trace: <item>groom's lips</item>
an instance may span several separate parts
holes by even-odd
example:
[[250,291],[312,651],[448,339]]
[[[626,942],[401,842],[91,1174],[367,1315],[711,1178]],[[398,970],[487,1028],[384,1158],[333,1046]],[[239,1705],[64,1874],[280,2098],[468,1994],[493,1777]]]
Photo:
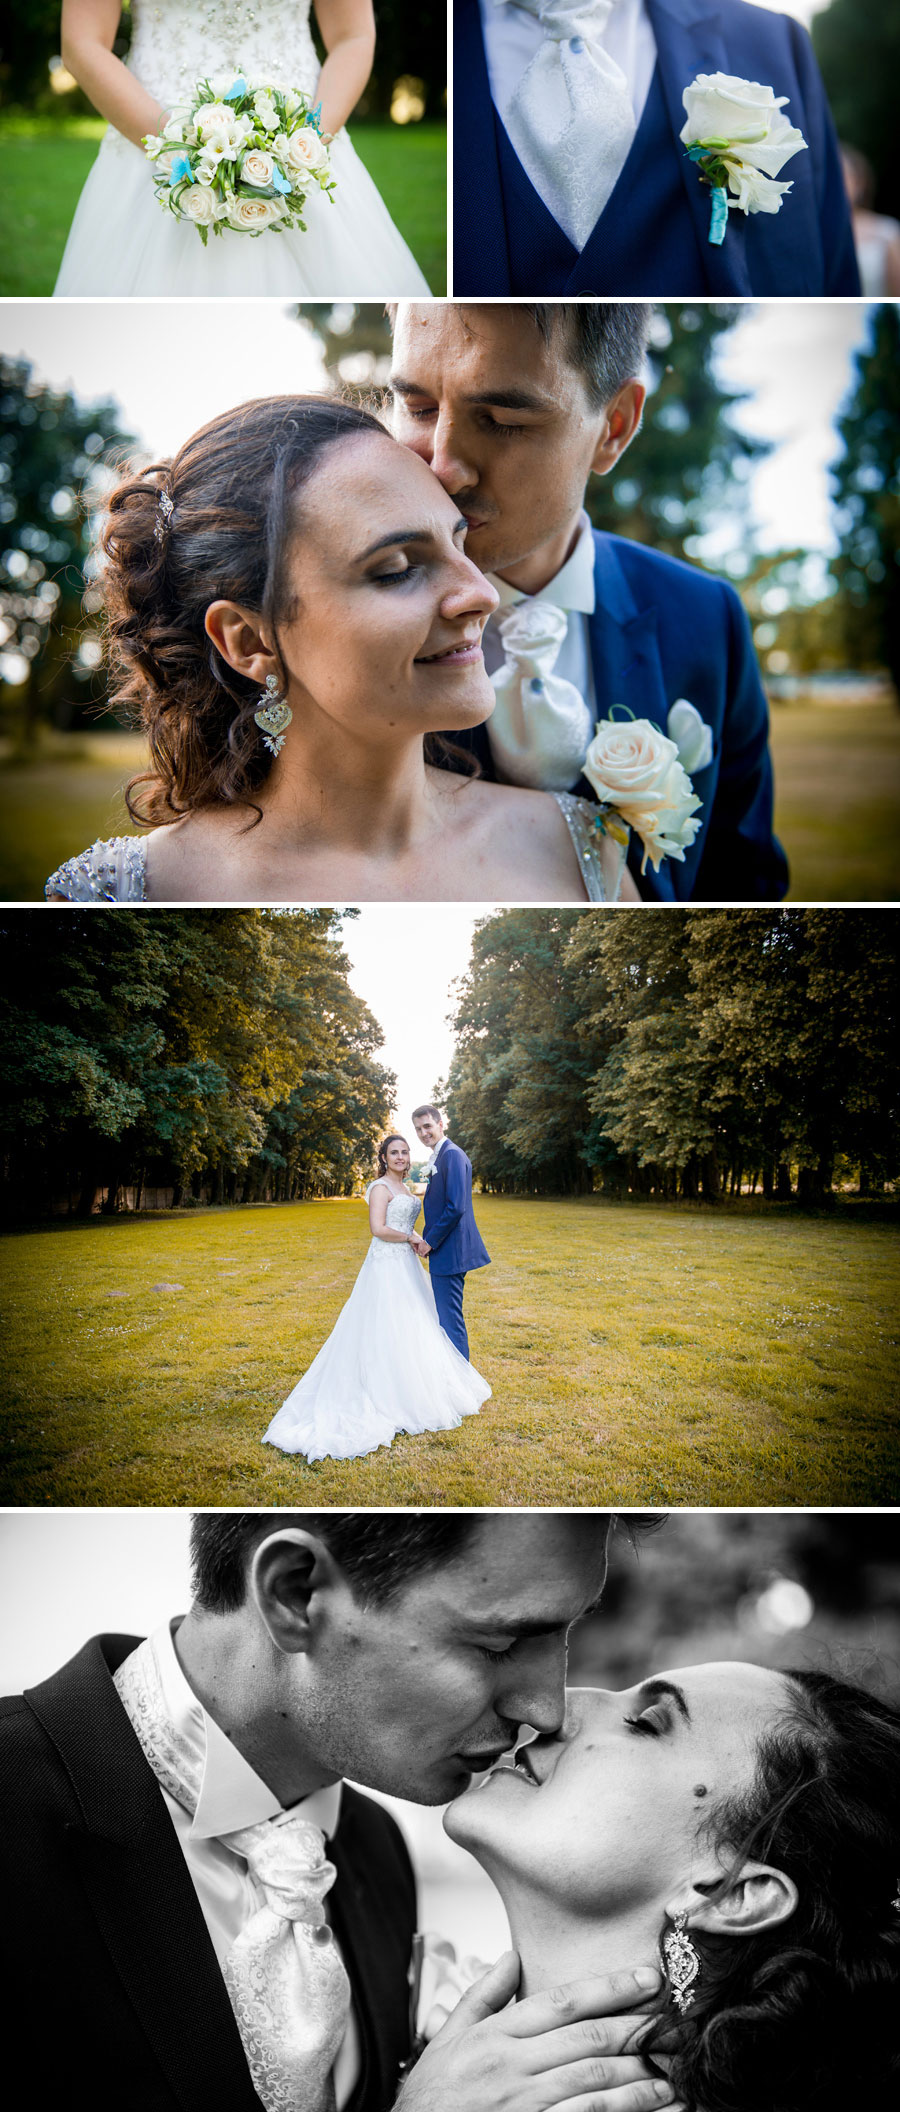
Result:
[[492,1748],[482,1753],[470,1754],[461,1753],[457,1756],[472,1775],[486,1772],[495,1767],[502,1758],[511,1751],[510,1745],[506,1744],[501,1746]]

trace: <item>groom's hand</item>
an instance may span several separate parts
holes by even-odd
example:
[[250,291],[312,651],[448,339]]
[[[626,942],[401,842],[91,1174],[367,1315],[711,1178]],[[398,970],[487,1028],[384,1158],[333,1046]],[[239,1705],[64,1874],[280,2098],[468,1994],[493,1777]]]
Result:
[[647,2019],[639,2005],[658,1989],[661,1977],[650,1968],[584,1979],[534,1995],[508,2008],[518,1984],[520,1968],[516,1954],[508,1951],[466,1994],[414,2068],[397,2101],[395,2112],[650,2112],[650,2107],[675,2106],[675,2092],[665,2080],[653,2077],[638,2055],[629,2050]]
[[432,1250],[428,1243],[424,1239],[420,1239],[418,1250],[422,1259],[427,1257]]

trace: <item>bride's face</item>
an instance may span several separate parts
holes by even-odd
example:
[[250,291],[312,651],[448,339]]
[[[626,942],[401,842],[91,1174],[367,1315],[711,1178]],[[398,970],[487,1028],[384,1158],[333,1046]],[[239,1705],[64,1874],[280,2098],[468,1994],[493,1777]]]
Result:
[[408,1145],[395,1139],[388,1147],[385,1155],[386,1159],[387,1171],[402,1181],[408,1172],[410,1165],[410,1153]]
[[302,716],[304,691],[326,717],[366,740],[394,740],[400,734],[478,725],[491,714],[494,698],[481,653],[482,630],[499,597],[463,551],[467,523],[425,464],[385,434],[361,434],[330,446],[301,494],[301,524],[287,570],[292,619],[280,627],[282,655],[291,677],[289,696]]
[[513,1919],[517,1898],[538,1896],[572,1921],[590,1921],[658,1901],[661,1911],[672,1890],[709,1862],[709,1843],[701,1845],[701,1823],[718,1798],[746,1789],[753,1777],[758,1739],[784,1715],[787,1693],[779,1674],[749,1664],[720,1663],[667,1672],[623,1693],[592,1689],[570,1689],[563,1731],[520,1749],[515,1769],[499,1768],[447,1809],[446,1832],[480,1861],[494,1878]]

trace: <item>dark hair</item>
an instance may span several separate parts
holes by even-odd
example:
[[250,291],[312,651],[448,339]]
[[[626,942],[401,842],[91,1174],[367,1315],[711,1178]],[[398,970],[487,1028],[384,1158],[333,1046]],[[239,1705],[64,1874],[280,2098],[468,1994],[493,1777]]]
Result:
[[[194,1597],[199,1609],[219,1615],[239,1610],[245,1601],[247,1559],[256,1542],[280,1526],[295,1526],[317,1535],[327,1544],[358,1597],[382,1605],[402,1591],[412,1577],[456,1560],[485,1515],[479,1511],[465,1515],[429,1510],[373,1515],[362,1512],[258,1511],[193,1513],[190,1540]],[[611,1522],[621,1527],[634,1545],[639,1535],[654,1529],[661,1520],[652,1514],[596,1514],[599,1529]]]
[[[132,820],[154,824],[218,804],[249,805],[273,766],[254,721],[260,688],[226,663],[204,631],[210,603],[224,597],[265,617],[278,648],[278,623],[296,613],[287,600],[286,560],[298,522],[298,496],[328,446],[356,435],[391,436],[369,411],[333,398],[284,396],[251,401],[223,414],[193,435],[174,457],[122,482],[109,497],[101,542],[112,700],[147,736],[152,766],[131,781],[125,794]],[[435,760],[444,753],[431,737]]]
[[387,1149],[393,1142],[400,1142],[409,1148],[406,1139],[396,1134],[392,1134],[382,1140],[378,1147],[377,1156],[378,1173],[383,1176],[387,1170]]
[[774,1864],[796,1882],[800,1902],[788,1921],[754,1936],[734,1938],[686,1930],[702,1961],[692,2004],[679,2019],[669,2005],[644,2039],[645,2050],[667,2053],[671,2086],[692,2112],[835,2112],[847,2106],[874,2107],[890,2100],[900,2073],[896,2011],[900,1956],[900,1710],[824,1672],[786,1671],[784,1719],[760,1741],[750,1790],[719,1801],[704,1823],[703,1834],[734,1859],[725,1884],[749,1858]]
[[430,1115],[441,1122],[443,1119],[440,1109],[430,1103],[419,1106],[413,1110],[412,1118],[414,1122],[428,1115]]
[[[562,329],[567,362],[583,375],[592,407],[604,408],[628,381],[640,376],[647,350],[652,310],[650,303],[592,302],[520,304],[518,312],[529,320],[548,345],[556,331]],[[396,319],[397,303],[389,303],[387,311],[393,328]],[[478,305],[467,303],[450,303],[461,306]]]

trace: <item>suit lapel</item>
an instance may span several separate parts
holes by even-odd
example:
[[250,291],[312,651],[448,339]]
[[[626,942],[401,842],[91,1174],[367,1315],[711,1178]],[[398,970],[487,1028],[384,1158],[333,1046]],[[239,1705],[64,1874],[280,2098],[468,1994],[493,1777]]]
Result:
[[709,294],[752,294],[746,256],[746,215],[731,211],[724,243],[720,248],[709,243],[710,191],[687,156],[680,138],[686,115],[682,94],[698,73],[732,72],[723,26],[714,1],[706,0],[645,0],[657,45],[660,76],[671,128],[674,149],[679,158],[687,202],[704,257]]
[[52,1680],[26,1696],[63,1762],[81,1807],[82,1824],[68,1829],[72,1856],[106,1947],[159,2064],[184,2112],[206,2112],[213,2102],[225,2112],[260,2112],[235,2020],[204,1919],[159,1788],[112,1685],[111,1675],[139,1640],[115,1636],[95,1640]]
[[[453,131],[454,189],[454,290],[471,297],[481,294],[499,296],[511,293],[511,275],[495,117],[481,27],[478,0],[459,0],[454,17],[454,75],[458,85],[454,103]],[[473,202],[477,195],[477,226],[472,226]]]
[[595,609],[589,620],[592,659],[599,717],[607,717],[613,705],[625,706],[636,718],[647,717],[665,731],[668,708],[657,634],[656,607],[638,608],[613,544],[604,535],[595,532]]
[[331,1917],[350,1979],[361,2042],[362,2068],[359,2084],[348,2112],[377,2112],[394,2101],[400,2064],[408,2052],[407,1988],[408,1936],[404,1922],[401,1929],[390,1911],[390,1883],[380,1862],[378,1849],[358,1820],[359,1805],[354,1793],[345,1786],[341,1823],[328,1848],[337,1872]]

